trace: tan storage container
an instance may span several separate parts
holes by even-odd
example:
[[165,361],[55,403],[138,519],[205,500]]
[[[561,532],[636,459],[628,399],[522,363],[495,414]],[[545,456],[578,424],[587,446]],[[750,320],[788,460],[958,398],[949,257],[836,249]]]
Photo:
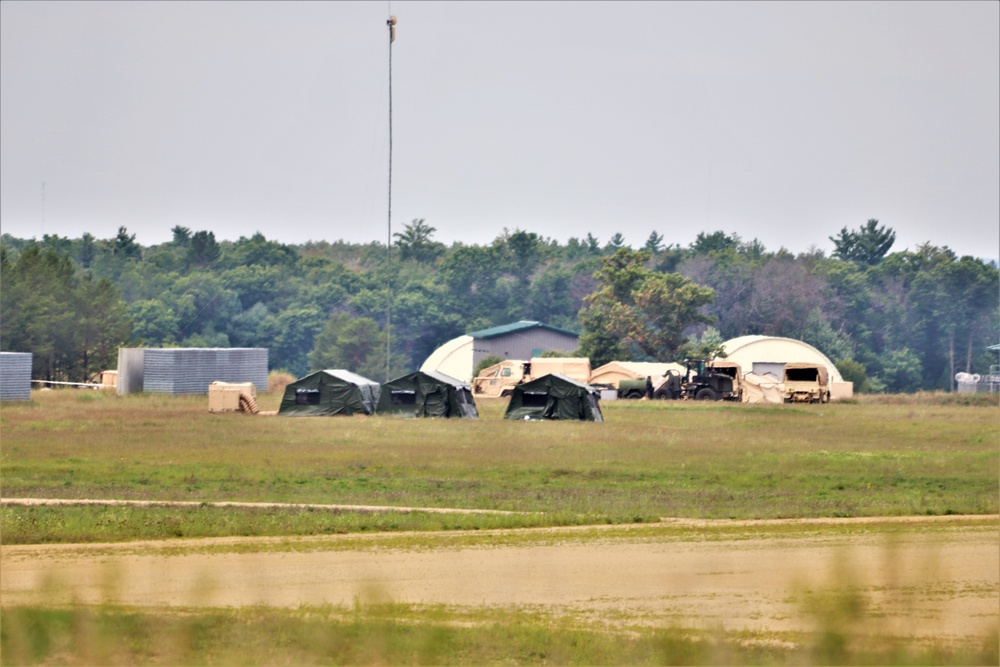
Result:
[[255,403],[256,393],[254,383],[230,383],[217,381],[210,384],[208,389],[209,407],[209,412],[238,412],[244,410],[241,400],[241,396],[248,396]]

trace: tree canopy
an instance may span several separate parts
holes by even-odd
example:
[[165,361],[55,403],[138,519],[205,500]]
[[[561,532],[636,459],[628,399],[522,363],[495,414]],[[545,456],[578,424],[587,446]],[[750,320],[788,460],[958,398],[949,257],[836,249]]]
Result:
[[612,359],[674,361],[693,351],[717,349],[718,341],[749,334],[796,337],[820,349],[862,390],[891,391],[951,388],[956,371],[987,373],[998,357],[986,348],[1000,341],[1000,276],[997,265],[928,243],[913,250],[890,252],[896,233],[873,219],[832,239],[836,248],[829,258],[817,250],[797,255],[720,231],[699,233],[691,245],[665,244],[663,235],[655,231],[634,251],[620,232],[601,239],[590,233],[560,243],[524,229],[505,230],[486,245],[443,244],[433,239],[436,229],[420,217],[395,234],[390,254],[384,244],[317,241],[295,246],[279,243],[258,233],[232,241],[216,239],[213,231],[174,226],[168,243],[142,247],[124,226],[112,238],[44,236],[41,240],[1,237],[0,340],[4,350],[34,352],[38,378],[78,380],[114,364],[118,345],[267,347],[270,367],[300,375],[324,367],[344,367],[381,381],[386,371],[386,336],[391,340],[389,370],[401,374],[418,368],[435,347],[465,332],[530,319],[581,333],[579,354],[590,356],[595,366]]
[[865,225],[855,231],[849,231],[845,226],[836,237],[829,237],[835,246],[833,257],[858,264],[863,267],[873,266],[882,261],[891,248],[895,240],[895,232],[891,229],[879,225],[877,219],[869,219]]

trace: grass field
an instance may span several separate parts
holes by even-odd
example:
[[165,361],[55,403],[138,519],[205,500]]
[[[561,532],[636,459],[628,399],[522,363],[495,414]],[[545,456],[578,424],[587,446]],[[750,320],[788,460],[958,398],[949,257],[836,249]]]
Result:
[[[4,498],[118,499],[198,502],[196,507],[0,506],[0,535],[4,544],[107,542],[194,537],[400,532],[400,539],[418,543],[420,532],[571,525],[653,523],[661,518],[740,519],[996,514],[1000,497],[1000,409],[994,399],[930,396],[881,398],[844,404],[789,406],[617,401],[604,404],[605,423],[509,422],[502,419],[504,401],[481,403],[479,421],[378,418],[290,418],[208,413],[206,397],[129,396],[87,391],[35,391],[31,403],[5,403],[0,411],[0,492]],[[4,608],[0,626],[3,664],[963,664],[996,663],[996,637],[982,645],[853,643],[840,617],[831,616],[825,630],[810,638],[696,635],[673,627],[609,633],[534,611],[388,608],[143,611],[113,608]],[[299,508],[241,509],[211,505],[223,501],[503,510],[520,514],[319,511]],[[831,610],[856,615],[849,598],[833,599]],[[277,409],[278,394],[260,396],[262,410]]]
[[[502,420],[503,401],[483,403],[480,421],[383,418],[290,418],[208,413],[206,397],[118,396],[103,392],[37,391],[32,402],[2,406],[2,497],[295,503],[504,510],[524,515],[365,514],[287,509],[71,507],[2,508],[4,543],[75,542],[233,535],[314,534],[380,530],[427,530],[656,521],[661,517],[754,519],[765,518],[991,514],[998,512],[998,406],[879,403],[779,406],[619,401],[604,404],[605,423],[517,422]],[[276,407],[277,395],[263,395],[264,408]]]

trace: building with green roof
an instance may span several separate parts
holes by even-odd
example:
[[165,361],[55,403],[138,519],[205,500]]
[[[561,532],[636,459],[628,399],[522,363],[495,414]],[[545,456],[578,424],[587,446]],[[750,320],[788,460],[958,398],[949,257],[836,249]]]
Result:
[[529,360],[548,351],[561,351],[570,356],[579,346],[577,333],[535,321],[521,321],[468,333],[472,339],[472,366],[469,370],[470,374],[483,358],[494,355],[507,359]]

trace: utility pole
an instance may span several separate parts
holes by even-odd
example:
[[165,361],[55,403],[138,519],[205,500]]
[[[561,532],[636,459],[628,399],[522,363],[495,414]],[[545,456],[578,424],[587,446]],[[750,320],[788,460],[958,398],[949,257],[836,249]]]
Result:
[[386,335],[386,383],[391,379],[390,373],[391,348],[390,344],[391,332],[391,309],[393,297],[391,273],[391,255],[392,235],[391,228],[392,206],[392,44],[395,38],[395,27],[397,20],[395,16],[390,15],[389,19],[386,21],[389,32],[388,89],[388,110],[389,114],[388,145],[388,210],[387,233],[387,283],[388,287],[387,300]]

